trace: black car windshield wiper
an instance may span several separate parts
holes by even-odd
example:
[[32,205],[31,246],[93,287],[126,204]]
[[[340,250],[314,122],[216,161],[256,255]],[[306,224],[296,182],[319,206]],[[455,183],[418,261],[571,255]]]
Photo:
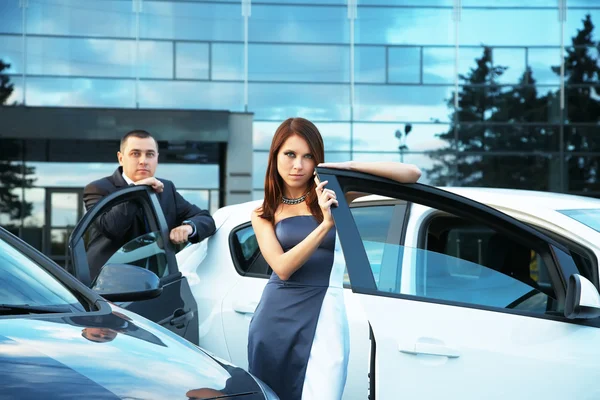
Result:
[[64,306],[56,305],[48,306],[38,305],[34,306],[27,304],[0,304],[0,315],[10,315],[33,314],[58,313],[67,313],[72,311],[69,306]]

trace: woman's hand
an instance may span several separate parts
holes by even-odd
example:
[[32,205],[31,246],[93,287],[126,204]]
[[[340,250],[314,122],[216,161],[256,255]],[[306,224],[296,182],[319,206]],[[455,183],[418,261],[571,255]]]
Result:
[[329,182],[327,181],[320,182],[319,179],[315,175],[316,190],[315,188],[318,198],[318,202],[323,214],[324,219],[323,222],[327,224],[329,228],[333,227],[334,223],[331,211],[331,206],[333,205],[337,206],[338,204],[335,193],[333,190],[325,188],[325,185]]

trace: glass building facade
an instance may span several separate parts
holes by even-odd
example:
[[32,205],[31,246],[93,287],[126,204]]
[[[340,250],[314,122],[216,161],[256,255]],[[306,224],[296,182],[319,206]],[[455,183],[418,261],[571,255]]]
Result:
[[[600,2],[596,0],[240,0],[5,0],[0,3],[0,60],[9,65],[1,71],[14,87],[4,104],[18,106],[224,110],[253,113],[253,186],[256,199],[261,197],[270,141],[278,124],[292,115],[312,119],[324,135],[327,160],[400,160],[418,165],[424,171],[423,182],[438,185],[512,187],[599,196],[598,159],[600,152],[600,26]],[[66,187],[82,187],[93,176],[107,175],[115,164],[82,164],[74,174],[71,163],[47,163],[31,175],[36,181],[17,194],[22,205],[20,229],[41,223],[41,210],[69,203]],[[179,187],[198,193],[208,207],[211,190],[219,190],[218,171],[209,165],[197,165],[215,178],[203,187],[187,187],[185,177],[179,177]],[[76,218],[72,206],[52,224],[48,247]],[[61,190],[48,192],[35,182],[51,182]],[[5,211],[0,223],[6,225],[11,218]]]

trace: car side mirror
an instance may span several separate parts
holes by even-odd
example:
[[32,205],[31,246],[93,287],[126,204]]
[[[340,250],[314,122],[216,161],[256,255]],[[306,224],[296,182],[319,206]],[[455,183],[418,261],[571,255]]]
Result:
[[92,285],[92,289],[107,300],[117,302],[147,300],[158,297],[162,292],[162,287],[159,277],[151,271],[133,265],[125,264],[107,264],[102,267],[98,276]]
[[564,313],[565,317],[571,319],[592,319],[600,316],[600,295],[594,285],[586,278],[578,274],[574,274],[570,276],[567,288],[567,292]]

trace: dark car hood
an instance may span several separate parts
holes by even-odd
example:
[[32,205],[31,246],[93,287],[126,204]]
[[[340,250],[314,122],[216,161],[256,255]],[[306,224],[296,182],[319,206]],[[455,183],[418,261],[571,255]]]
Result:
[[207,388],[201,392],[211,393],[211,399],[218,394],[224,396],[237,394],[236,400],[263,399],[262,392],[252,377],[244,371],[225,363],[218,362],[191,344],[165,329],[133,314],[105,303],[102,311],[78,316],[52,315],[15,317],[0,319],[0,398],[27,398],[160,399],[188,399],[186,393],[191,390]]

